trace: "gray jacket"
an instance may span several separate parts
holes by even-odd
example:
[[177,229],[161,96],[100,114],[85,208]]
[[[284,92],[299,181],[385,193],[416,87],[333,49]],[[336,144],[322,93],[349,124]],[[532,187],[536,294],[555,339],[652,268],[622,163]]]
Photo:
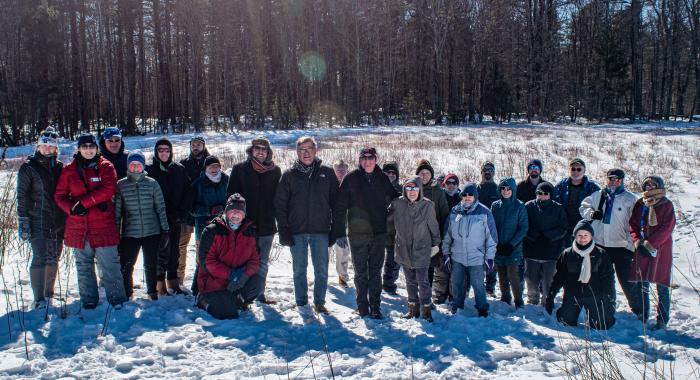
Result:
[[120,229],[122,237],[140,238],[159,234],[164,231],[169,229],[167,218],[164,198],[159,185],[155,180],[147,176],[138,181],[134,181],[127,177],[116,182],[118,190],[115,199],[115,213],[117,225]]
[[443,255],[451,255],[452,260],[466,266],[474,266],[483,265],[486,259],[494,259],[498,240],[497,229],[491,211],[479,202],[475,202],[472,206],[465,210],[460,202],[452,209],[445,227],[445,234],[442,244]]

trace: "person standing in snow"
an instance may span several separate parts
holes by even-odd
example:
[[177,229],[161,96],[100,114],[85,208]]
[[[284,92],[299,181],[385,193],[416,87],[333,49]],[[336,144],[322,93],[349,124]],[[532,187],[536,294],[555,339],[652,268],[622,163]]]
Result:
[[[485,161],[481,167],[481,181],[478,185],[479,198],[479,202],[490,209],[493,203],[499,199],[499,192],[498,185],[494,182],[495,168],[495,164],[489,161]],[[497,281],[497,271],[494,271],[486,276],[485,284],[487,295],[495,298],[495,289]]]
[[673,204],[666,196],[665,184],[662,178],[658,176],[649,176],[642,183],[643,195],[635,204],[630,221],[630,228],[635,250],[630,277],[630,281],[641,282],[642,290],[642,319],[645,323],[648,319],[650,307],[649,298],[649,291],[650,283],[656,283],[658,297],[656,328],[661,329],[665,328],[670,318],[671,290],[671,273],[673,266],[673,258],[672,254],[673,242],[672,235],[676,222],[675,213]]
[[259,256],[257,251],[256,234],[252,221],[246,218],[246,200],[239,194],[233,194],[227,200],[223,212],[217,216],[204,228],[198,250],[198,273],[196,277],[198,284],[199,293],[197,297],[197,306],[205,310],[216,319],[237,319],[240,311],[246,310],[249,306],[263,290],[264,279],[258,274],[259,268]]
[[567,225],[566,214],[562,205],[550,199],[554,187],[548,182],[543,182],[538,185],[536,192],[537,198],[524,204],[528,215],[528,229],[524,243],[525,271],[524,275],[527,286],[528,303],[536,305],[545,301],[545,297],[549,294],[550,285],[555,274],[557,261],[562,251],[562,241],[567,233]]
[[57,184],[54,198],[60,209],[68,216],[65,226],[64,240],[67,247],[74,248],[80,298],[84,309],[93,309],[97,306],[99,297],[95,266],[96,261],[100,274],[100,283],[104,286],[109,304],[120,309],[126,298],[117,247],[120,239],[119,232],[115,223],[114,203],[113,198],[117,190],[116,172],[113,165],[100,154],[95,136],[91,134],[81,134],[78,139],[78,150],[74,156],[74,160],[63,169]]
[[516,182],[511,176],[502,180],[499,185],[500,199],[492,204],[491,208],[498,234],[498,244],[494,261],[497,267],[501,296],[500,300],[508,304],[513,300],[516,308],[523,307],[523,300],[522,289],[519,274],[519,267],[523,260],[523,242],[528,230],[528,216],[527,211],[523,203],[517,199],[517,191]]
[[442,187],[443,187],[446,195],[449,210],[461,202],[461,199],[459,185],[459,179],[457,175],[453,173],[449,173],[445,176]]
[[375,148],[365,147],[360,152],[358,167],[346,176],[341,186],[340,197],[340,209],[347,213],[348,236],[355,273],[354,281],[357,295],[357,302],[358,312],[362,318],[368,314],[371,318],[378,319],[384,318],[380,309],[382,285],[381,275],[387,238],[387,225],[388,207],[391,201],[398,195],[387,177],[377,164],[377,153]]
[[571,247],[567,248],[558,259],[556,273],[546,299],[545,306],[547,312],[551,314],[554,307],[554,300],[560,289],[564,288],[563,302],[556,315],[558,321],[570,326],[577,326],[579,315],[582,309],[586,309],[589,328],[607,330],[615,324],[615,310],[613,298],[614,288],[614,276],[612,264],[610,258],[603,249],[595,245],[593,239],[594,230],[588,221],[582,220],[574,228],[575,240]]
[[308,304],[308,287],[307,276],[308,256],[310,252],[314,270],[314,310],[318,313],[328,314],[328,310],[325,306],[325,301],[328,279],[329,248],[345,235],[345,225],[341,217],[346,213],[341,211],[338,200],[340,185],[332,168],[322,165],[321,160],[317,158],[317,143],[313,137],[303,136],[296,141],[297,160],[283,173],[277,188],[274,202],[280,244],[290,247],[292,258],[296,305],[300,307]]
[[[181,160],[180,164],[184,167],[188,183],[194,182],[204,171],[204,159],[210,155],[206,147],[204,137],[200,135],[195,135],[190,140],[190,154]],[[189,214],[186,219],[181,225],[181,232],[179,242],[179,253],[177,273],[179,285],[183,289],[186,270],[187,256],[187,249],[192,235],[194,231],[194,217]]]
[[[257,230],[257,246],[260,257],[260,266],[259,275],[266,281],[269,264],[269,257],[272,247],[274,236],[277,231],[275,220],[274,198],[281,175],[281,169],[273,162],[273,153],[269,141],[264,138],[257,138],[252,140],[251,145],[246,149],[247,159],[233,166],[226,191],[228,196],[239,192],[246,200],[248,217],[252,220]],[[268,304],[276,304],[274,300],[265,296],[265,283],[258,299],[258,301]]]
[[21,165],[17,175],[17,201],[18,231],[21,239],[30,242],[32,250],[32,258],[30,266],[30,281],[34,298],[33,309],[39,309],[46,307],[47,301],[53,297],[55,282],[58,270],[58,263],[63,247],[63,234],[65,226],[65,215],[54,200],[54,193],[64,165],[58,159],[58,135],[51,126],[39,135],[36,152]]
[[[599,186],[585,175],[586,171],[586,164],[581,158],[574,158],[569,162],[570,172],[570,176],[560,181],[554,189],[552,199],[564,206],[567,215],[568,227],[570,233],[573,229],[582,218],[579,209],[582,201],[593,193],[600,190]],[[567,234],[563,242],[565,248],[571,247],[573,239],[573,233]]]
[[594,239],[596,244],[603,248],[612,260],[616,275],[631,309],[639,318],[643,319],[641,287],[638,283],[630,282],[630,273],[634,251],[634,247],[630,231],[630,220],[637,199],[635,195],[625,189],[624,182],[625,172],[621,169],[616,168],[608,170],[606,188],[592,194],[584,199],[579,209],[581,216],[591,223],[595,231]]
[[395,235],[396,261],[403,268],[408,296],[408,311],[403,318],[415,318],[419,316],[432,323],[432,312],[431,291],[428,279],[428,269],[430,265],[431,255],[437,254],[441,242],[440,235],[440,230],[434,214],[435,210],[433,202],[421,196],[422,182],[419,176],[405,182],[403,189],[403,196],[393,200],[389,208],[389,233]]
[[145,169],[145,157],[139,152],[129,153],[127,160],[127,176],[117,182],[117,193],[115,197],[115,216],[117,226],[123,226],[121,230],[120,251],[120,261],[124,285],[127,298],[131,298],[133,294],[133,270],[140,250],[143,249],[143,262],[146,280],[147,293],[150,299],[154,300],[158,299],[156,288],[158,251],[168,245],[169,236],[165,203],[160,187],[154,179],[146,176]]
[[494,260],[498,242],[497,230],[492,213],[478,201],[478,189],[476,183],[467,183],[461,191],[462,202],[451,210],[445,228],[445,235],[442,242],[442,249],[444,256],[444,267],[448,273],[451,273],[451,291],[453,296],[452,313],[464,308],[465,292],[464,282],[466,274],[469,274],[469,282],[475,294],[475,306],[480,317],[487,317],[489,306],[486,300],[485,285],[484,281],[485,273],[495,270]]
[[125,146],[121,132],[118,127],[108,127],[103,132],[99,140],[99,149],[104,158],[112,163],[117,173],[117,180],[125,178],[127,174],[127,159],[129,152],[125,150]]
[[[351,254],[349,244],[347,237],[337,238],[335,245],[331,248],[335,254],[336,264],[336,269],[339,279],[339,285],[345,288],[349,288],[349,277],[348,270]],[[348,165],[341,159],[334,163],[333,167],[336,177],[341,185],[348,172]]]
[[[385,252],[386,254],[384,262],[384,266],[382,282],[382,289],[390,295],[397,295],[397,287],[396,282],[399,276],[400,265],[395,262],[395,236],[388,234],[387,243]],[[397,194],[402,193],[402,188],[399,182],[399,169],[398,164],[394,161],[389,161],[383,165],[382,170],[389,179]]]
[[532,200],[536,199],[536,189],[539,184],[546,181],[541,176],[543,169],[543,165],[541,161],[537,159],[534,159],[528,162],[527,168],[528,177],[524,179],[517,184],[517,197],[521,202],[526,203]]

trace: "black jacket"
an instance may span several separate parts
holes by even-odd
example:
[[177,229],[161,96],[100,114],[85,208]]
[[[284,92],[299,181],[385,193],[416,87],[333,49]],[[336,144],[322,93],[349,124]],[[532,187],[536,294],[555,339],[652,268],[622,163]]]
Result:
[[332,168],[321,165],[321,160],[317,160],[313,164],[314,168],[309,176],[294,168],[287,169],[282,175],[276,190],[274,202],[275,214],[280,235],[288,237],[295,234],[316,233],[331,233],[330,240],[345,235],[339,207],[339,183]]
[[117,154],[112,154],[106,147],[104,138],[101,137],[99,141],[101,155],[106,159],[111,162],[115,169],[117,174],[117,180],[119,180],[126,177],[127,171],[127,159],[129,152],[125,150],[125,144],[122,139],[120,149]]
[[528,216],[529,226],[527,234],[524,243],[524,258],[543,260],[557,260],[561,252],[562,244],[562,240],[568,232],[567,225],[567,217],[563,206],[556,202],[551,200],[544,201],[532,200],[525,204]]
[[536,199],[536,189],[539,184],[546,181],[540,176],[537,184],[533,186],[530,181],[529,177],[521,181],[517,185],[517,199],[525,203],[532,200]]
[[435,180],[431,180],[427,185],[423,185],[423,196],[434,202],[437,221],[441,231],[441,237],[444,237],[444,228],[451,209],[448,205],[446,193]]
[[340,192],[341,206],[343,212],[347,212],[348,232],[350,236],[363,234],[368,235],[387,233],[387,224],[388,208],[392,200],[400,195],[396,190],[379,166],[375,166],[374,172],[366,174],[363,169],[358,168],[347,174],[342,183]]
[[277,187],[281,177],[281,169],[277,166],[273,169],[264,173],[260,173],[254,170],[250,159],[233,166],[230,176],[227,189],[227,197],[235,193],[241,194],[246,199],[246,214],[256,225],[259,236],[266,236],[275,234],[278,231],[275,223],[275,206],[274,202]]
[[182,165],[171,161],[169,165],[163,164],[154,156],[152,163],[146,167],[147,175],[157,181],[161,188],[166,204],[166,211],[168,218],[168,222],[171,227],[179,223],[186,221],[192,206],[193,198],[193,192],[191,188],[189,180]]
[[199,159],[195,157],[191,154],[184,159],[180,160],[180,164],[185,168],[185,172],[191,184],[195,179],[199,178],[200,174],[204,171],[204,160],[209,154],[206,148],[203,151]]
[[17,177],[17,213],[19,217],[29,217],[32,237],[39,237],[57,239],[62,239],[66,216],[59,208],[54,199],[54,195],[57,183],[63,167],[62,163],[55,158],[46,157],[37,152],[34,156],[30,156],[27,161],[21,165]]
[[486,207],[490,209],[491,205],[496,201],[500,199],[498,184],[494,182],[487,182],[485,183],[481,183],[477,186],[479,197],[479,202],[486,206]]
[[610,256],[600,247],[596,246],[590,254],[591,260],[591,278],[585,285],[578,280],[580,273],[583,258],[570,247],[564,250],[557,263],[557,270],[550,288],[549,298],[554,299],[561,288],[564,287],[564,299],[567,300],[573,297],[580,298],[587,298],[594,297],[597,299],[610,300],[614,293],[614,272]]

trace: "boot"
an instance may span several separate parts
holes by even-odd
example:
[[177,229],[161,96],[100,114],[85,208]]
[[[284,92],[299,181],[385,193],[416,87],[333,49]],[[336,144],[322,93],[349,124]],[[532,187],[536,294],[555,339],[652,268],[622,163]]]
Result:
[[478,309],[478,316],[481,317],[488,317],[489,314],[487,309]]
[[38,268],[34,268],[30,267],[30,281],[33,293],[34,301],[40,301],[44,300],[45,286],[45,269],[42,267]]
[[431,314],[432,309],[430,305],[424,305],[422,308],[422,310],[421,317],[426,320],[426,321],[431,323],[433,322],[432,313]]
[[149,293],[148,296],[151,301],[155,301],[158,300],[158,294],[156,293]]
[[164,280],[158,280],[156,284],[156,291],[158,296],[164,296],[168,295],[167,289]]
[[419,305],[416,303],[410,302],[408,305],[408,312],[402,316],[402,318],[407,319],[409,319],[419,317],[420,313],[419,312]]
[[52,298],[54,294],[54,290],[55,282],[57,277],[58,267],[55,263],[50,265],[46,265],[44,271],[44,296],[47,298]]
[[180,284],[178,279],[168,279],[167,282],[167,288],[174,294],[185,294],[181,288],[180,289]]

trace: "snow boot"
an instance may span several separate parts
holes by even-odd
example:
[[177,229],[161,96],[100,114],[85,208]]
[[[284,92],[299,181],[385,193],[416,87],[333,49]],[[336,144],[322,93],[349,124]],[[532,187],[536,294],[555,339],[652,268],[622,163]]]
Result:
[[419,305],[416,303],[412,302],[408,304],[408,312],[402,316],[402,318],[407,319],[409,319],[419,317],[420,314],[419,309]]
[[422,310],[421,317],[428,322],[432,323],[433,321],[432,315],[431,311],[432,309],[430,305],[423,305]]
[[478,316],[481,317],[488,317],[488,309],[477,309],[478,311]]
[[48,298],[52,298],[54,294],[54,289],[57,276],[58,268],[56,264],[46,265],[44,269],[44,297]]

